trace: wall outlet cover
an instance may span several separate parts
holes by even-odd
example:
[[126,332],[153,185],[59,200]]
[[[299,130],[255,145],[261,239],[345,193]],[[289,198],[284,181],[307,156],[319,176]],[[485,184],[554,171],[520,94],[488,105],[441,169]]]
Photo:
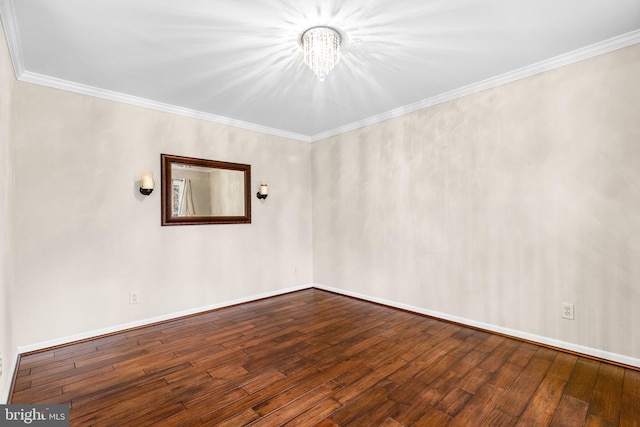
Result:
[[568,303],[562,303],[562,318],[568,319],[570,320],[574,320],[575,316],[575,308],[574,304]]
[[129,304],[138,304],[139,302],[139,292],[137,291],[131,291],[129,294]]

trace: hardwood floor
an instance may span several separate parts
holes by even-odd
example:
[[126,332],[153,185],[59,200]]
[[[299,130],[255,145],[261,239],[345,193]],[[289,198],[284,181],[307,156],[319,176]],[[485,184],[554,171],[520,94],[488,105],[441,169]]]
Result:
[[71,425],[140,426],[146,425],[295,426],[478,426],[482,425],[567,426],[640,426],[640,372],[608,364],[382,306],[318,290],[310,289],[24,356],[20,360],[11,403],[70,403]]

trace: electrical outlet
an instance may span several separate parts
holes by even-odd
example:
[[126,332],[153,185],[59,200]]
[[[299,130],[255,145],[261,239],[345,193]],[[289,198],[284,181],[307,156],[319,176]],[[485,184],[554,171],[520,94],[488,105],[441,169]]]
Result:
[[573,320],[574,320],[574,311],[575,309],[574,304],[566,303],[562,303],[562,318]]
[[139,302],[139,292],[137,291],[131,291],[129,294],[129,304],[138,304]]

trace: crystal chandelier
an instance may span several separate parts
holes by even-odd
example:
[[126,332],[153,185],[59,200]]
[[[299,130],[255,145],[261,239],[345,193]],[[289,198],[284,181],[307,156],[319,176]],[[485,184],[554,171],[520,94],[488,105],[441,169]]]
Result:
[[329,27],[323,26],[318,26],[307,29],[303,34],[301,38],[304,55],[304,62],[318,77],[320,81],[324,81],[326,76],[340,60],[340,48],[341,38],[339,33],[335,30]]

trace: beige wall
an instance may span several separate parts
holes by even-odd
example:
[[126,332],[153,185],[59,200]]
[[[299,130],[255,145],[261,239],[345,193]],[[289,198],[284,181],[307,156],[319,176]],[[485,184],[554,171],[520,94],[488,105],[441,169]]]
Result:
[[3,359],[3,372],[0,378],[0,403],[5,402],[10,378],[11,366],[15,353],[15,345],[13,337],[11,309],[10,302],[13,296],[14,283],[13,278],[12,236],[13,200],[13,151],[10,142],[11,108],[15,81],[2,25],[0,23],[0,353]]
[[[313,189],[314,281],[322,285],[595,349],[640,359],[640,174],[640,44],[367,127],[312,144]],[[575,303],[576,320],[561,320],[562,302]]]
[[[16,291],[13,301],[17,345],[29,345],[201,307],[213,305],[308,284],[312,282],[310,144],[21,82],[17,83],[12,121],[15,150],[15,263]],[[273,190],[265,204],[254,200],[251,224],[160,227],[160,153],[252,164],[253,191],[261,180],[269,183]],[[137,191],[141,171],[155,171],[158,189],[147,198]],[[128,305],[128,291],[139,291],[141,303]]]

